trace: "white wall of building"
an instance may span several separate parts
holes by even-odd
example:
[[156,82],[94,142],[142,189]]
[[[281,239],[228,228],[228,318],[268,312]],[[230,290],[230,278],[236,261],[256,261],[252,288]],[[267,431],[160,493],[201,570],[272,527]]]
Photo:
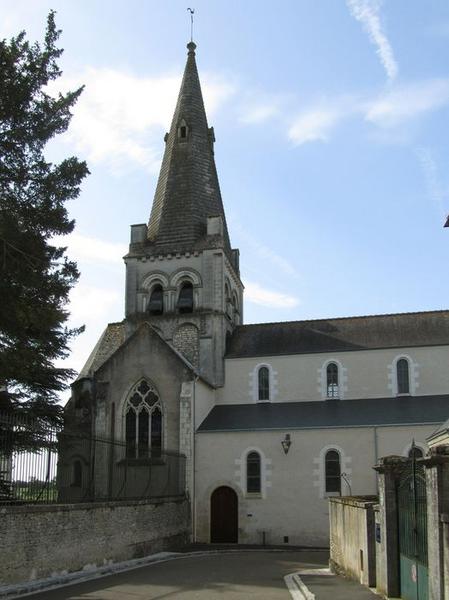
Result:
[[397,349],[365,350],[330,353],[302,354],[295,355],[226,359],[226,372],[225,387],[220,389],[217,394],[217,403],[243,404],[258,402],[254,387],[257,380],[257,370],[261,365],[269,366],[272,377],[272,402],[318,401],[324,399],[326,392],[325,368],[329,361],[335,361],[339,366],[339,379],[341,399],[373,398],[395,396],[397,393],[396,380],[396,363],[399,358],[406,357],[409,361],[411,395],[434,395],[447,393],[449,386],[449,346],[434,346]]
[[[210,498],[213,491],[221,485],[228,485],[236,491],[239,501],[239,543],[262,543],[262,531],[268,544],[284,544],[284,536],[288,536],[288,545],[328,546],[328,505],[324,482],[324,457],[326,449],[335,449],[341,453],[341,469],[345,474],[351,488],[342,480],[342,495],[376,494],[376,475],[372,468],[378,457],[390,454],[402,454],[414,438],[417,443],[425,448],[425,439],[434,430],[435,426],[416,426],[412,427],[375,427],[308,430],[201,433],[196,435],[196,540],[200,542],[210,542]],[[261,456],[262,489],[260,494],[246,494],[246,454],[252,450],[258,451]],[[284,453],[281,443],[286,433],[290,434],[292,443],[288,455]]]

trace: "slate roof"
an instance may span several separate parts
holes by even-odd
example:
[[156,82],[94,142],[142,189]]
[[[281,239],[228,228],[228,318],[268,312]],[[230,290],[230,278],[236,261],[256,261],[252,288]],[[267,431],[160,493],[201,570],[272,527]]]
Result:
[[[224,234],[222,244],[228,253],[230,249],[230,243],[215,164],[213,148],[214,137],[213,130],[208,128],[207,120],[195,58],[195,44],[191,42],[186,46],[189,50],[184,74],[169,134],[166,139],[166,146],[148,227],[148,240],[153,243],[156,251],[171,251],[178,252],[200,248],[207,231],[207,217],[221,215],[223,220]],[[182,120],[186,123],[188,132],[186,140],[179,139],[178,130]]]
[[111,323],[106,327],[79,374],[77,380],[81,379],[85,377],[89,377],[104,364],[109,357],[125,342],[125,329],[123,321],[118,323]]
[[224,405],[216,405],[199,427],[198,432],[252,431],[298,429],[313,429],[429,424],[441,423],[449,413],[449,395],[431,396],[399,397],[350,400],[325,400],[321,401]]
[[[92,377],[95,373],[123,344],[129,340],[133,336],[125,337],[125,322],[108,324],[75,381],[85,378]],[[164,339],[160,333],[147,322],[143,322],[140,326],[147,325],[185,365],[189,369],[208,385],[213,388],[215,386],[189,362],[186,357],[171,344]]]
[[427,439],[430,440],[439,436],[442,434],[449,433],[449,418],[444,421],[444,422],[440,424],[437,428]]
[[226,358],[266,356],[326,352],[346,351],[382,348],[445,345],[449,344],[449,310],[437,311],[380,315],[272,323],[257,324],[237,326],[228,342]]

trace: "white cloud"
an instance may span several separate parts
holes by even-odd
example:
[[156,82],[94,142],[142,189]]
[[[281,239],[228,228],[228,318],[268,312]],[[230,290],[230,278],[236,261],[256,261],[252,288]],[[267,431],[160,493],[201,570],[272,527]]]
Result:
[[232,220],[230,223],[232,229],[235,234],[238,234],[239,238],[245,242],[249,250],[253,251],[260,260],[267,260],[277,268],[289,276],[294,278],[298,277],[298,273],[295,267],[287,260],[275,252],[269,247],[261,243],[246,231],[237,220]]
[[287,308],[287,309],[296,307],[299,303],[298,299],[290,295],[277,292],[267,289],[254,282],[246,281],[244,282],[245,288],[245,300],[261,306],[276,308]]
[[103,322],[104,317],[110,312],[120,308],[121,296],[116,289],[107,289],[80,283],[70,291],[70,302],[68,308],[71,314],[71,322],[75,323],[86,322],[94,322],[101,317]]
[[67,254],[69,258],[78,261],[84,261],[95,264],[99,262],[121,265],[121,260],[128,250],[125,244],[109,242],[97,238],[91,237],[76,233],[66,236],[58,236],[52,239],[52,243],[59,246],[68,246]]
[[405,85],[392,90],[382,95],[373,101],[367,103],[366,110],[366,119],[380,126],[388,127],[396,125],[404,121],[418,116],[426,112],[438,109],[449,102],[449,79],[433,79],[425,81]]
[[381,0],[347,0],[347,4],[352,16],[362,24],[369,37],[371,42],[377,47],[376,51],[389,79],[394,80],[398,73],[398,65],[395,59],[392,47],[383,29],[380,17]]
[[[90,163],[106,163],[115,170],[123,170],[123,164],[136,164],[156,173],[159,167],[163,132],[169,128],[180,85],[180,78],[176,76],[154,77],[141,77],[115,69],[89,67],[76,76],[52,82],[49,88],[50,93],[55,93],[61,89],[75,89],[85,83],[85,88],[73,111],[73,118],[66,136],[67,141],[74,144],[77,152],[85,156]],[[213,115],[220,105],[224,101],[233,93],[233,87],[229,82],[205,75],[203,79],[203,92],[209,115]]]
[[[122,294],[115,289],[89,285],[79,282],[70,292],[70,303],[68,307],[70,314],[69,325],[75,327],[85,324],[86,328],[85,332],[79,335],[71,344],[71,353],[67,359],[58,363],[66,367],[80,371],[98,340],[107,323],[121,319],[123,315]],[[69,394],[63,394],[64,399],[68,398]]]
[[288,131],[288,137],[295,145],[299,145],[314,141],[327,142],[336,128],[342,121],[351,117],[363,118],[380,129],[376,134],[376,140],[389,142],[394,141],[403,143],[409,139],[410,135],[404,136],[404,132],[399,126],[405,122],[415,119],[449,104],[449,79],[440,78],[419,81],[391,87],[377,96],[364,96],[348,95],[322,100],[317,108],[312,108],[304,110],[292,118]]
[[331,108],[320,108],[305,111],[296,116],[288,131],[288,138],[293,141],[295,145],[300,145],[308,142],[317,141],[327,142],[332,131],[338,122],[342,115],[339,111]]
[[437,164],[432,151],[428,148],[420,147],[415,150],[424,175],[428,197],[433,202],[437,209],[442,223],[448,211],[445,208],[445,203],[449,196],[449,188],[444,189],[440,181]]
[[279,108],[274,104],[268,104],[258,104],[248,107],[244,110],[242,115],[240,119],[241,122],[247,124],[255,124],[263,122],[278,115],[279,113]]

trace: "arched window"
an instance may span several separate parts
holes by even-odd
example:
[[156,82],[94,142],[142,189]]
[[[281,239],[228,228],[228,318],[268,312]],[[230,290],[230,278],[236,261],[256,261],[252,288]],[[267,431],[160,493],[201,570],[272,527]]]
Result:
[[397,361],[396,370],[397,368],[397,390],[398,394],[409,394],[410,387],[409,384],[409,364],[407,359],[402,358]]
[[237,296],[234,292],[232,298],[233,318],[235,326],[236,325],[238,325],[240,320],[240,315],[239,304]]
[[72,477],[72,486],[75,487],[81,487],[82,485],[82,464],[80,460],[75,460],[73,464]]
[[160,457],[162,450],[162,408],[159,396],[155,388],[146,381],[143,380],[133,388],[125,406],[125,426],[126,456],[130,458]]
[[422,449],[421,448],[416,446],[412,446],[408,452],[408,456],[410,459],[414,459],[423,458],[424,454]]
[[162,286],[158,284],[153,289],[151,293],[148,308],[149,313],[153,315],[161,315],[163,312],[163,290]]
[[246,461],[246,481],[247,493],[261,493],[261,460],[260,456],[258,452],[253,451],[248,453]]
[[332,362],[327,365],[326,371],[327,391],[327,398],[339,398],[338,370],[337,363]]
[[225,285],[225,310],[226,314],[230,319],[232,316],[232,307],[230,293],[229,287],[227,283]]
[[341,493],[341,475],[340,454],[335,450],[330,450],[326,452],[325,459],[325,489],[326,493]]
[[268,367],[263,366],[259,368],[258,375],[258,401],[269,401],[270,399],[269,371]]
[[177,307],[180,313],[189,313],[193,312],[193,286],[191,282],[184,282],[181,287],[179,294]]

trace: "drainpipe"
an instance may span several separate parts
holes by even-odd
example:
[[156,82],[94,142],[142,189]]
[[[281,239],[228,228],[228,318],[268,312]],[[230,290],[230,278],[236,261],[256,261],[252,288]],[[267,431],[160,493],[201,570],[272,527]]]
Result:
[[[376,466],[379,458],[378,453],[378,438],[377,427],[375,426],[373,427],[374,443],[374,455],[375,461],[374,463]],[[377,496],[379,493],[379,484],[377,474],[376,476],[376,486]]]
[[192,424],[191,433],[192,437],[191,441],[192,455],[192,495],[191,499],[192,505],[191,509],[192,529],[192,543],[196,542],[196,474],[195,476],[196,468],[196,438],[195,433],[196,425],[195,421],[196,397],[196,384],[200,376],[195,376],[192,381],[193,383],[192,406]]

